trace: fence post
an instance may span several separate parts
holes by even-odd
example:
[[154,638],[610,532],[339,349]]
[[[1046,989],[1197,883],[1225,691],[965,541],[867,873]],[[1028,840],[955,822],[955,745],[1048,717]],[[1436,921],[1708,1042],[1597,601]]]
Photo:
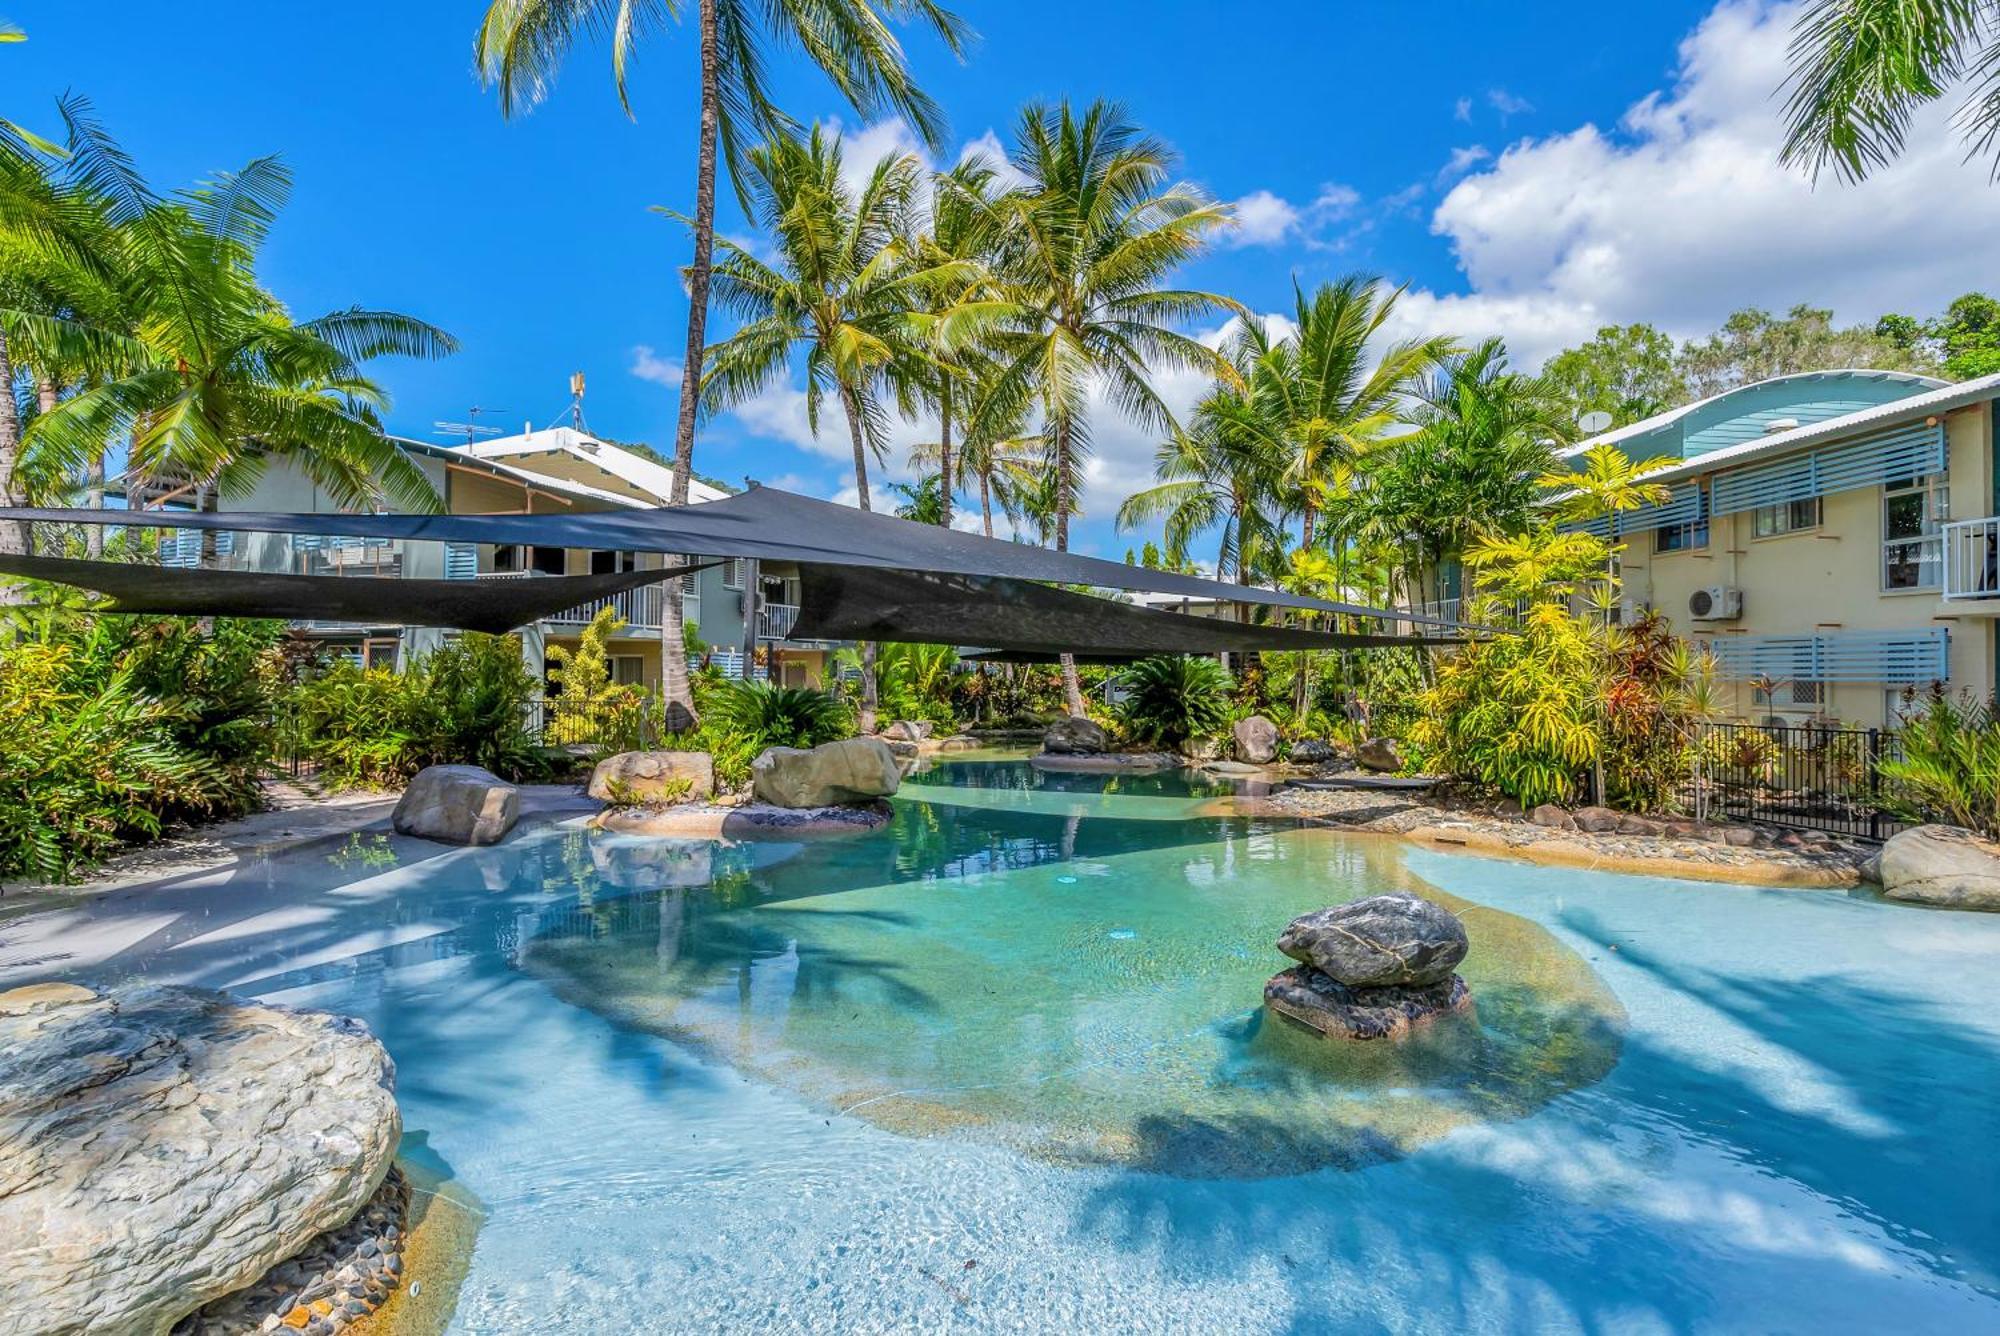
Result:
[[1869,840],[1879,840],[1881,816],[1879,802],[1879,768],[1881,757],[1881,735],[1879,729],[1869,728],[1868,733],[1868,780],[1867,789],[1869,798],[1868,835]]

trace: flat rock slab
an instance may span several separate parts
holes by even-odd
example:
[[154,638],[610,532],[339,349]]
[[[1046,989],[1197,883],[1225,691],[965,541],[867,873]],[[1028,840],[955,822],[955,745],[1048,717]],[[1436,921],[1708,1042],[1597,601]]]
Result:
[[1152,772],[1183,767],[1186,763],[1182,758],[1168,753],[1134,753],[1060,754],[1044,752],[1030,758],[1031,765],[1040,770],[1069,773],[1111,773]]
[[887,825],[893,814],[887,802],[855,805],[838,805],[813,808],[787,808],[758,803],[737,806],[689,805],[654,810],[626,809],[605,812],[592,822],[598,828],[617,833],[687,839],[795,839],[799,837],[866,833]]
[[1305,964],[1281,972],[1267,982],[1264,995],[1268,1009],[1331,1038],[1351,1040],[1399,1039],[1442,1016],[1471,1011],[1473,1001],[1465,981],[1456,974],[1439,983],[1415,987],[1352,988]]
[[8,1262],[0,1287],[0,1336],[85,1331],[160,1333],[203,1304],[251,1284],[324,1232],[345,1225],[374,1194],[389,1170],[400,1133],[392,1060],[365,1027],[350,1018],[244,1003],[208,990],[149,986],[98,993],[47,986],[0,995],[0,1238],[7,1241]]

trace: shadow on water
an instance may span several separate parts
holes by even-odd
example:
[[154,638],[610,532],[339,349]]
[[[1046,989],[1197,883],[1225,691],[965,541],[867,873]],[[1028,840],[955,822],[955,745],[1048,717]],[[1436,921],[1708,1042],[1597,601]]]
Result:
[[[1805,981],[1728,979],[1623,949],[1625,963],[1717,1010],[1834,1087],[1833,1099],[1790,1098],[1771,1081],[1768,1062],[1745,1067],[1719,1042],[1711,1055],[1628,1035],[1611,1078],[1559,1101],[1560,1119],[1478,1129],[1399,1163],[1352,1174],[1319,1174],[1285,1182],[1282,1198],[1163,1178],[1182,1155],[1239,1141],[1284,1145],[1291,1125],[1266,1119],[1219,1124],[1161,1116],[1142,1125],[1146,1146],[1133,1164],[1085,1196],[1075,1228],[1126,1250],[1163,1253],[1168,1264],[1195,1275],[1238,1276],[1283,1247],[1291,1331],[1369,1329],[1371,1287],[1328,1286],[1326,1259],[1392,1256],[1406,1273],[1395,1288],[1453,1297],[1451,1306],[1425,1314],[1436,1330],[1483,1322],[1511,1308],[1533,1329],[1732,1329],[1719,1274],[1738,1267],[1829,1268],[1877,1278],[1891,1269],[1873,1249],[1851,1243],[1856,1217],[1880,1229],[1883,1249],[1934,1276],[2000,1296],[2000,1183],[1990,1148],[2000,1141],[2000,1058],[1991,1035],[1957,1021],[1930,1001],[1825,975]],[[1714,1166],[1719,1159],[1757,1170],[1752,1195]],[[1582,913],[1570,925],[1588,933],[1596,926]]]

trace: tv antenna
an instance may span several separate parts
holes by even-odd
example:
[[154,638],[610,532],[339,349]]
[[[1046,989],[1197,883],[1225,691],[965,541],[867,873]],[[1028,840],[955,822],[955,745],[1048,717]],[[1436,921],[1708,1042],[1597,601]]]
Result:
[[507,412],[503,409],[497,410],[474,405],[468,410],[466,422],[434,421],[434,434],[464,437],[466,445],[470,447],[482,438],[496,437],[502,434],[502,428],[482,425],[478,420],[481,415],[491,415]]

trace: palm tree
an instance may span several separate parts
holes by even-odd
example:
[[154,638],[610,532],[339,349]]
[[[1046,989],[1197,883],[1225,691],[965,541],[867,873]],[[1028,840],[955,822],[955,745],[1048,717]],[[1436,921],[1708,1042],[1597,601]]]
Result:
[[954,436],[983,377],[990,374],[990,363],[977,342],[993,321],[1014,310],[1000,298],[988,268],[999,231],[999,216],[995,208],[995,168],[977,153],[931,178],[927,210],[905,245],[913,264],[958,266],[960,281],[934,289],[930,311],[933,346],[929,365],[920,372],[921,387],[938,414],[939,438],[912,451],[936,466],[942,482],[942,524],[949,528],[958,478]]
[[1237,360],[1263,417],[1270,422],[1284,456],[1284,481],[1301,521],[1303,546],[1314,545],[1317,520],[1337,475],[1396,430],[1415,383],[1454,350],[1451,340],[1442,337],[1397,341],[1379,350],[1375,345],[1403,290],[1384,291],[1379,279],[1356,275],[1320,286],[1309,298],[1295,283],[1294,330],[1276,340],[1261,321],[1246,322],[1239,335],[1243,348]]
[[[792,126],[768,96],[765,53],[772,47],[800,49],[864,119],[890,111],[905,118],[934,150],[944,138],[944,119],[937,105],[913,83],[888,20],[916,19],[935,31],[955,56],[961,53],[969,32],[958,18],[933,0],[788,0],[782,4],[757,4],[750,0],[698,0],[699,110],[692,263],[686,271],[689,311],[670,495],[671,504],[685,505],[692,476],[696,413],[704,378],[707,312],[714,241],[715,186],[718,144],[741,191],[746,144]],[[682,8],[672,0],[491,0],[475,40],[475,63],[485,84],[497,87],[503,116],[524,112],[545,97],[565,57],[581,37],[610,34],[613,81],[629,116],[626,71],[636,41],[678,19]],[[683,592],[681,580],[667,581],[662,622],[663,690],[670,728],[684,729],[696,721],[682,645]]]
[[[1078,116],[1066,101],[1058,106],[1032,105],[1023,112],[1010,161],[1025,183],[995,203],[1003,226],[995,260],[1006,300],[1015,307],[993,336],[997,368],[978,416],[1007,415],[1032,402],[1049,442],[1049,468],[1055,493],[1054,545],[1065,552],[1090,438],[1090,396],[1099,390],[1134,423],[1165,435],[1177,425],[1150,379],[1155,372],[1196,367],[1226,380],[1236,375],[1225,357],[1172,326],[1218,309],[1248,315],[1236,302],[1210,293],[1162,286],[1168,275],[1204,250],[1213,231],[1227,222],[1230,212],[1188,183],[1168,183],[1173,159],[1165,144],[1141,133],[1115,104],[1098,101]],[[1063,656],[1063,675],[1069,708],[1080,715],[1084,706],[1072,656]]]
[[1504,345],[1496,339],[1448,357],[1419,390],[1411,415],[1417,429],[1380,445],[1366,457],[1364,536],[1399,542],[1405,551],[1406,585],[1410,599],[1441,597],[1444,572],[1479,536],[1525,529],[1545,496],[1541,480],[1556,469],[1556,448],[1572,439],[1574,428],[1560,393],[1546,380],[1508,371]]
[[[78,107],[70,110],[71,152],[78,190],[101,204],[119,237],[119,288],[144,358],[109,372],[35,418],[24,440],[24,459],[71,474],[85,470],[109,442],[126,441],[132,480],[197,494],[204,509],[215,510],[219,496],[248,490],[273,457],[285,457],[339,504],[363,508],[386,500],[408,509],[435,510],[439,500],[427,476],[383,431],[379,416],[387,398],[360,368],[383,354],[435,358],[456,350],[450,335],[409,315],[354,307],[297,323],[257,281],[255,265],[271,224],[289,196],[290,172],[275,159],[265,158],[167,200],[153,194],[121,149]],[[213,553],[213,534],[204,537],[204,555]]]
[[[2000,30],[1993,0],[1812,0],[1795,22],[1787,82],[1787,133],[1780,157],[1785,166],[1805,166],[1814,177],[1829,164],[1846,180],[1856,182],[1902,153],[1909,124],[1919,108],[1938,99],[1964,79],[1974,85],[1954,119],[1970,146],[1968,156],[1993,155],[2000,146],[2000,83],[1992,77],[2000,59]],[[1993,171],[2000,177],[2000,157]]]
[[[789,379],[794,352],[804,350],[807,423],[816,434],[825,397],[830,392],[839,402],[850,439],[859,506],[872,509],[867,463],[886,449],[885,393],[909,405],[919,376],[935,372],[924,312],[937,289],[964,281],[966,262],[911,263],[901,241],[922,170],[911,155],[881,159],[857,191],[844,181],[842,145],[815,126],[805,141],[783,133],[750,152],[745,175],[755,214],[777,254],[771,264],[728,240],[713,277],[716,300],[744,322],[734,335],[708,350],[713,361],[702,382],[703,402],[712,413]],[[862,731],[872,731],[875,697],[873,672],[864,672]],[[873,643],[863,648],[872,665]]]
[[1281,527],[1270,506],[1278,497],[1283,463],[1267,422],[1259,416],[1250,395],[1222,388],[1203,400],[1184,429],[1176,431],[1155,453],[1155,485],[1126,499],[1117,513],[1116,524],[1121,533],[1163,517],[1167,559],[1177,563],[1187,560],[1190,541],[1212,531],[1218,538],[1216,570],[1219,578],[1233,569],[1238,583],[1249,584],[1254,555],[1273,546]]
[[904,499],[893,511],[898,518],[941,527],[949,527],[949,514],[945,499],[949,491],[944,485],[942,474],[925,474],[915,484],[895,483],[889,484],[889,490]]

